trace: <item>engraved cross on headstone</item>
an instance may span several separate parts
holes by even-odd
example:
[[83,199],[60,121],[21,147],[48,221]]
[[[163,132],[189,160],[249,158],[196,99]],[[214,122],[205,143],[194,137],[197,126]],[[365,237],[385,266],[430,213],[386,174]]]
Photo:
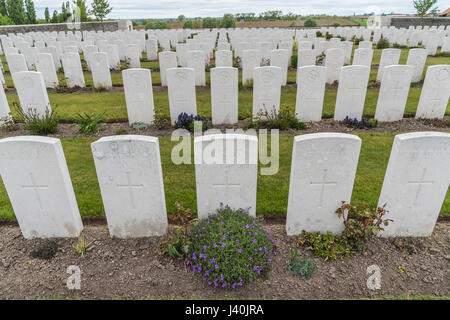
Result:
[[225,183],[213,184],[213,187],[216,189],[226,189],[224,190],[225,194],[225,197],[227,201],[230,200],[230,195],[229,193],[231,189],[239,189],[241,188],[241,184],[240,183],[236,183],[230,182],[229,177],[229,171],[228,168],[225,172]]
[[317,186],[321,187],[321,191],[319,203],[319,208],[323,208],[325,196],[325,188],[328,187],[335,187],[337,186],[337,182],[327,181],[328,170],[325,169],[323,178],[321,182],[311,182],[311,186]]
[[32,173],[29,173],[30,178],[31,182],[31,185],[23,185],[22,188],[26,190],[33,190],[36,198],[38,202],[40,210],[43,211],[44,209],[42,200],[39,193],[39,190],[48,190],[48,185],[40,185],[36,184],[34,177]]
[[421,179],[418,181],[409,181],[408,184],[410,185],[414,185],[418,186],[415,198],[414,205],[417,205],[419,196],[420,196],[422,189],[423,186],[428,185],[433,185],[434,183],[434,181],[426,181],[425,178],[427,171],[426,167],[425,169],[424,167]]
[[136,205],[134,196],[133,191],[135,189],[141,189],[145,186],[143,184],[139,184],[133,185],[131,182],[131,172],[126,172],[127,180],[127,184],[123,185],[117,185],[118,188],[128,189],[132,207],[134,209],[136,209]]

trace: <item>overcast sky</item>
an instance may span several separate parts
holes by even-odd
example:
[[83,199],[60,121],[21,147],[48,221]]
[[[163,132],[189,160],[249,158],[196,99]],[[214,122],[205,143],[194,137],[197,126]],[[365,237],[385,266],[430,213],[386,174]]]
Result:
[[[378,13],[386,12],[405,13],[414,13],[415,11],[412,5],[412,0],[110,0],[113,10],[109,17],[117,19],[136,18],[172,18],[177,17],[182,14],[188,17],[219,17],[226,13],[246,13],[251,12],[258,13],[270,10],[281,10],[285,13],[292,12],[296,14],[306,15],[310,14],[349,15],[373,12]],[[62,0],[35,0],[35,4],[39,17],[43,17],[45,7],[49,7],[51,14],[55,8],[60,11]],[[448,0],[438,0],[438,5],[442,12],[444,6],[449,4]]]

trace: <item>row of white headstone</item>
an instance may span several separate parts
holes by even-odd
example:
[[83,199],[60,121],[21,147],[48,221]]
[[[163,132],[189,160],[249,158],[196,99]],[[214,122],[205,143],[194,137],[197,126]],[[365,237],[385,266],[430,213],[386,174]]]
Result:
[[[400,121],[403,117],[408,97],[412,74],[411,67],[398,65],[385,67],[374,119],[384,122]],[[339,84],[334,115],[335,121],[341,121],[347,118],[362,120],[370,71],[366,66],[353,65],[342,67],[339,77]],[[211,68],[211,105],[213,125],[234,124],[238,123],[238,69],[229,67]],[[299,76],[296,106],[296,117],[302,122],[321,121],[323,112],[327,68],[319,66],[308,66],[299,68]],[[137,122],[152,124],[154,120],[154,107],[153,90],[150,69],[129,69],[123,71],[124,90],[129,121],[130,125]],[[442,119],[445,115],[450,95],[450,65],[445,65],[429,66],[416,113],[417,119]],[[173,126],[181,113],[197,115],[197,108],[195,82],[196,76],[195,70],[191,68],[169,68],[167,72],[169,106],[171,122]],[[282,68],[270,66],[254,68],[253,109],[253,117],[258,117],[261,112],[280,112]],[[12,74],[23,112],[31,110],[42,116],[51,108],[42,72],[23,71]],[[7,117],[10,111],[4,90],[0,88],[0,118]]]
[[[60,139],[28,136],[0,139],[0,173],[24,238],[45,238],[76,237],[81,233],[83,226]],[[116,136],[102,138],[91,145],[110,235],[119,238],[161,236],[166,233],[168,221],[158,138],[142,136]],[[286,229],[288,235],[299,235],[302,231],[340,234],[345,227],[335,212],[343,201],[350,202],[361,148],[361,139],[354,135],[335,133],[320,133],[295,137],[293,150]],[[423,132],[396,135],[378,206],[385,206],[389,213],[388,218],[395,221],[381,234],[386,237],[431,236],[450,185],[450,133]],[[250,209],[250,214],[256,216],[258,156],[258,140],[256,136],[240,134],[213,134],[195,138],[194,144],[198,218],[202,219],[215,212],[221,203],[236,209]]]

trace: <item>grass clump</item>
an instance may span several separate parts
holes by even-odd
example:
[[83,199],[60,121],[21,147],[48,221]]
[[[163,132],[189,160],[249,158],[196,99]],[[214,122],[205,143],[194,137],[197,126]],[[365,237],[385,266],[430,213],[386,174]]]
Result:
[[298,250],[292,247],[291,252],[291,260],[287,261],[286,263],[287,269],[295,275],[299,275],[303,277],[303,279],[307,280],[311,279],[315,270],[315,265],[312,259],[304,259],[298,255]]
[[252,126],[255,129],[273,129],[286,130],[290,129],[299,130],[306,130],[307,128],[306,124],[299,121],[293,113],[287,107],[283,108],[278,111],[274,108],[270,111],[265,110],[259,112],[253,121]]
[[242,209],[234,210],[227,206],[222,205],[213,215],[201,221],[192,231],[189,236],[191,244],[189,257],[194,273],[197,273],[211,286],[229,289],[235,289],[258,278],[269,269],[272,256],[277,254],[273,247],[276,240],[272,240],[268,230],[264,228],[264,220],[250,216],[248,211]]
[[87,249],[88,249],[95,240],[89,243],[85,240],[84,236],[81,235],[78,239],[77,243],[73,246],[74,249],[77,254],[78,254],[83,258]]
[[39,114],[36,109],[30,109],[25,112],[17,103],[13,103],[13,107],[14,107],[18,115],[19,120],[24,122],[24,128],[32,133],[32,134],[45,136],[56,133],[58,130],[58,117],[56,111],[56,106],[53,110],[48,106],[43,116]]
[[85,134],[92,134],[98,132],[103,124],[101,124],[101,120],[102,121],[104,117],[104,113],[98,115],[85,113],[83,114],[78,113],[77,115],[78,119],[77,120],[77,124],[79,128],[79,132]]
[[17,125],[13,118],[11,113],[10,112],[7,116],[0,118],[0,129],[10,132],[17,130]]
[[298,243],[307,247],[307,249],[313,252],[314,256],[330,260],[343,259],[352,255],[359,251],[364,251],[366,242],[379,234],[392,220],[383,218],[389,212],[382,208],[374,209],[365,204],[351,205],[343,202],[341,207],[335,212],[343,221],[345,228],[341,236],[334,236],[330,231],[325,234],[303,232],[299,238]]

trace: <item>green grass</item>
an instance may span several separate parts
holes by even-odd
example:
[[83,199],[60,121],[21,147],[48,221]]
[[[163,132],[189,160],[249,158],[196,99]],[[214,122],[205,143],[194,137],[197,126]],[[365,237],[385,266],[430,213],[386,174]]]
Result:
[[[57,106],[57,112],[61,120],[71,120],[76,119],[77,113],[101,113],[105,112],[105,119],[110,120],[127,120],[127,114],[124,92],[101,92],[99,93],[84,93],[48,94],[52,107]],[[239,116],[241,119],[251,117],[253,92],[244,90],[239,92]],[[197,94],[197,111],[200,116],[211,118],[211,101],[210,92],[200,91]],[[422,88],[411,88],[405,111],[405,115],[414,116],[416,112]],[[366,100],[364,112],[364,116],[374,116],[378,99],[379,89],[368,90]],[[336,89],[332,90],[326,90],[323,114],[324,117],[333,117],[337,93]],[[282,90],[281,101],[281,106],[290,108],[293,111],[295,111],[297,89],[287,89]],[[154,105],[160,107],[165,114],[169,115],[168,92],[154,92]],[[7,96],[10,106],[15,102],[20,102],[16,94],[8,94]],[[447,107],[446,114],[450,114],[450,102]],[[14,111],[12,115],[17,116]]]
[[[365,202],[372,206],[377,206],[395,133],[359,133],[363,141],[353,194],[352,203]],[[80,211],[82,216],[104,216],[104,211],[90,147],[90,143],[95,142],[96,138],[82,137],[84,138],[62,138],[62,143]],[[294,136],[288,135],[280,135],[280,170],[275,176],[258,176],[257,213],[269,216],[285,216],[287,208],[292,150]],[[194,165],[187,165],[175,166],[171,160],[171,149],[178,143],[171,141],[169,137],[159,138],[167,208],[169,213],[173,213],[173,204],[177,201],[183,202],[196,213],[196,193]],[[14,214],[3,185],[0,180],[0,218],[14,220]],[[450,193],[449,191],[442,209],[442,213],[450,213]]]

